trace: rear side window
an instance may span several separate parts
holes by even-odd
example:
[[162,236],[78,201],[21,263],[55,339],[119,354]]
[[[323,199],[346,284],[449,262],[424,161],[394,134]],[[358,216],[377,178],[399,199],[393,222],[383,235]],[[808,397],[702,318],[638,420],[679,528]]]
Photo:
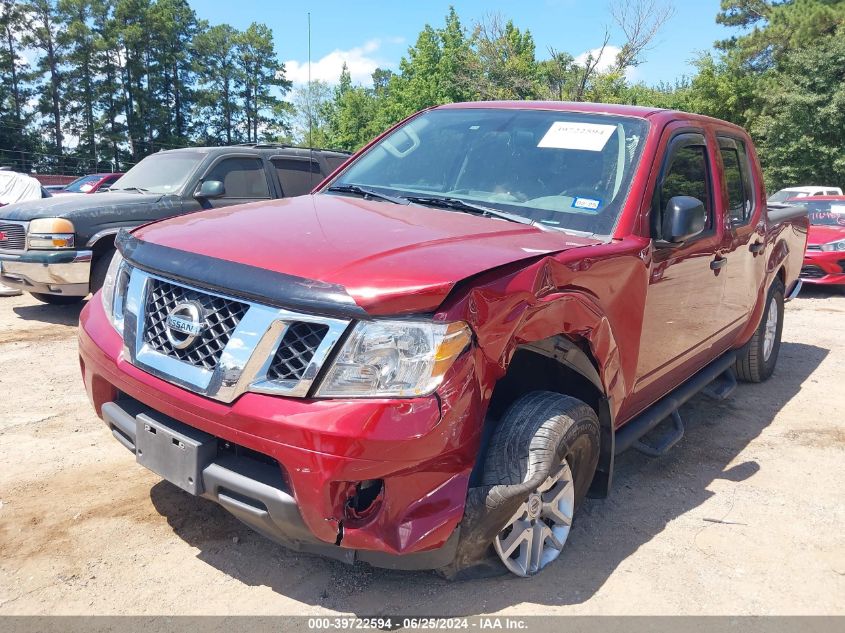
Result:
[[205,180],[217,180],[222,182],[224,186],[224,198],[255,199],[265,199],[270,197],[267,179],[261,160],[247,157],[234,157],[222,160],[206,175]]
[[349,156],[324,156],[325,159],[329,167],[330,171],[334,171],[348,160]]
[[690,196],[698,199],[703,203],[707,213],[705,232],[713,228],[713,217],[710,189],[710,181],[706,147],[702,145],[688,145],[676,151],[664,176],[657,198],[657,213],[660,218],[670,199],[677,196]]
[[324,177],[317,161],[308,159],[288,158],[275,158],[271,161],[276,168],[281,184],[284,197],[298,196],[308,194]]
[[751,175],[750,164],[745,144],[739,140],[727,138],[720,138],[720,151],[724,170],[725,184],[728,196],[728,217],[732,227],[743,226],[749,222],[753,214],[754,203],[753,182]]

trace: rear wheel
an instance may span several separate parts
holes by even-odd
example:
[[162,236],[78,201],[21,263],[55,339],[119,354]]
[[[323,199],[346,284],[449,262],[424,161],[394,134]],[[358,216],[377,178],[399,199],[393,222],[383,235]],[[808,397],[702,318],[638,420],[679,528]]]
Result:
[[31,293],[34,298],[44,303],[55,305],[69,305],[81,302],[85,298],[81,296],[55,295],[43,293]]
[[740,350],[734,367],[738,378],[747,382],[761,382],[767,380],[772,374],[776,365],[781,343],[784,309],[784,287],[780,279],[776,279],[770,288],[766,300],[766,306],[760,323],[748,343]]
[[575,511],[586,494],[595,471],[599,454],[599,423],[595,411],[586,404],[574,398],[555,393],[538,391],[530,393],[516,401],[505,414],[492,439],[485,463],[484,484],[497,487],[505,496],[510,489],[522,499],[517,509],[497,532],[493,542],[493,549],[507,569],[518,576],[530,576],[538,573],[559,556],[567,540]]

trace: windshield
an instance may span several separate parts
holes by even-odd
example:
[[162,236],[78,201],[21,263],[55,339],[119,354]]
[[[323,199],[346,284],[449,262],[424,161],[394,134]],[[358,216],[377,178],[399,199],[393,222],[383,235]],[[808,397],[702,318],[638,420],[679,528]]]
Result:
[[829,201],[799,202],[795,203],[807,207],[809,221],[812,225],[833,226],[841,226],[845,227],[845,200],[840,201]]
[[153,154],[144,159],[133,167],[110,187],[110,191],[131,190],[161,194],[175,193],[180,190],[190,175],[206,155],[199,152],[181,152]]
[[768,199],[768,203],[783,203],[792,198],[808,197],[808,193],[800,190],[782,189],[772,195]]
[[378,143],[333,182],[333,186],[355,185],[397,197],[437,197],[461,200],[522,217],[547,227],[605,235],[611,234],[619,215],[641,152],[648,124],[642,119],[552,111],[507,109],[444,109],[430,111],[415,118]]
[[102,176],[92,175],[90,176],[84,176],[74,181],[64,188],[63,191],[67,192],[82,193],[88,193],[101,178]]

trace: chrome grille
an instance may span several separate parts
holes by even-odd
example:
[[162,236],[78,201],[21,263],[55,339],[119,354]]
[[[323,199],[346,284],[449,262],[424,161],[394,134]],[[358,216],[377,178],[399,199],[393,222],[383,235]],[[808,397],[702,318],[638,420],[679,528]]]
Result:
[[272,380],[284,381],[293,380],[300,380],[329,329],[327,325],[308,322],[296,322],[289,325],[284,335],[268,370],[267,379]]
[[[147,296],[145,309],[144,342],[156,351],[194,366],[210,370],[215,369],[225,348],[238,324],[249,308],[248,304],[182,287],[159,279],[152,279]],[[204,331],[185,349],[176,349],[167,337],[167,317],[176,306],[184,302],[193,302],[200,305],[202,309],[201,321],[204,325]]]
[[24,226],[20,224],[0,223],[0,249],[15,250],[25,250],[26,242],[26,235]]
[[[198,394],[229,403],[247,392],[307,398],[321,369],[351,323],[348,319],[306,314],[229,296],[213,294],[203,289],[163,278],[134,267],[120,303],[124,306],[124,315],[120,324],[128,357],[131,363],[155,376]],[[192,334],[197,338],[187,344]],[[199,321],[204,328],[194,327]]]

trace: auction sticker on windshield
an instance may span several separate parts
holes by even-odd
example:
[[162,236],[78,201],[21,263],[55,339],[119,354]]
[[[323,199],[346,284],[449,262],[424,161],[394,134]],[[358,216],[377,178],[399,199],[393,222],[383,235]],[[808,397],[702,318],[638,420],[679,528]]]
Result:
[[553,123],[538,144],[539,148],[550,148],[595,151],[601,151],[610,137],[616,129],[615,125],[558,121]]

